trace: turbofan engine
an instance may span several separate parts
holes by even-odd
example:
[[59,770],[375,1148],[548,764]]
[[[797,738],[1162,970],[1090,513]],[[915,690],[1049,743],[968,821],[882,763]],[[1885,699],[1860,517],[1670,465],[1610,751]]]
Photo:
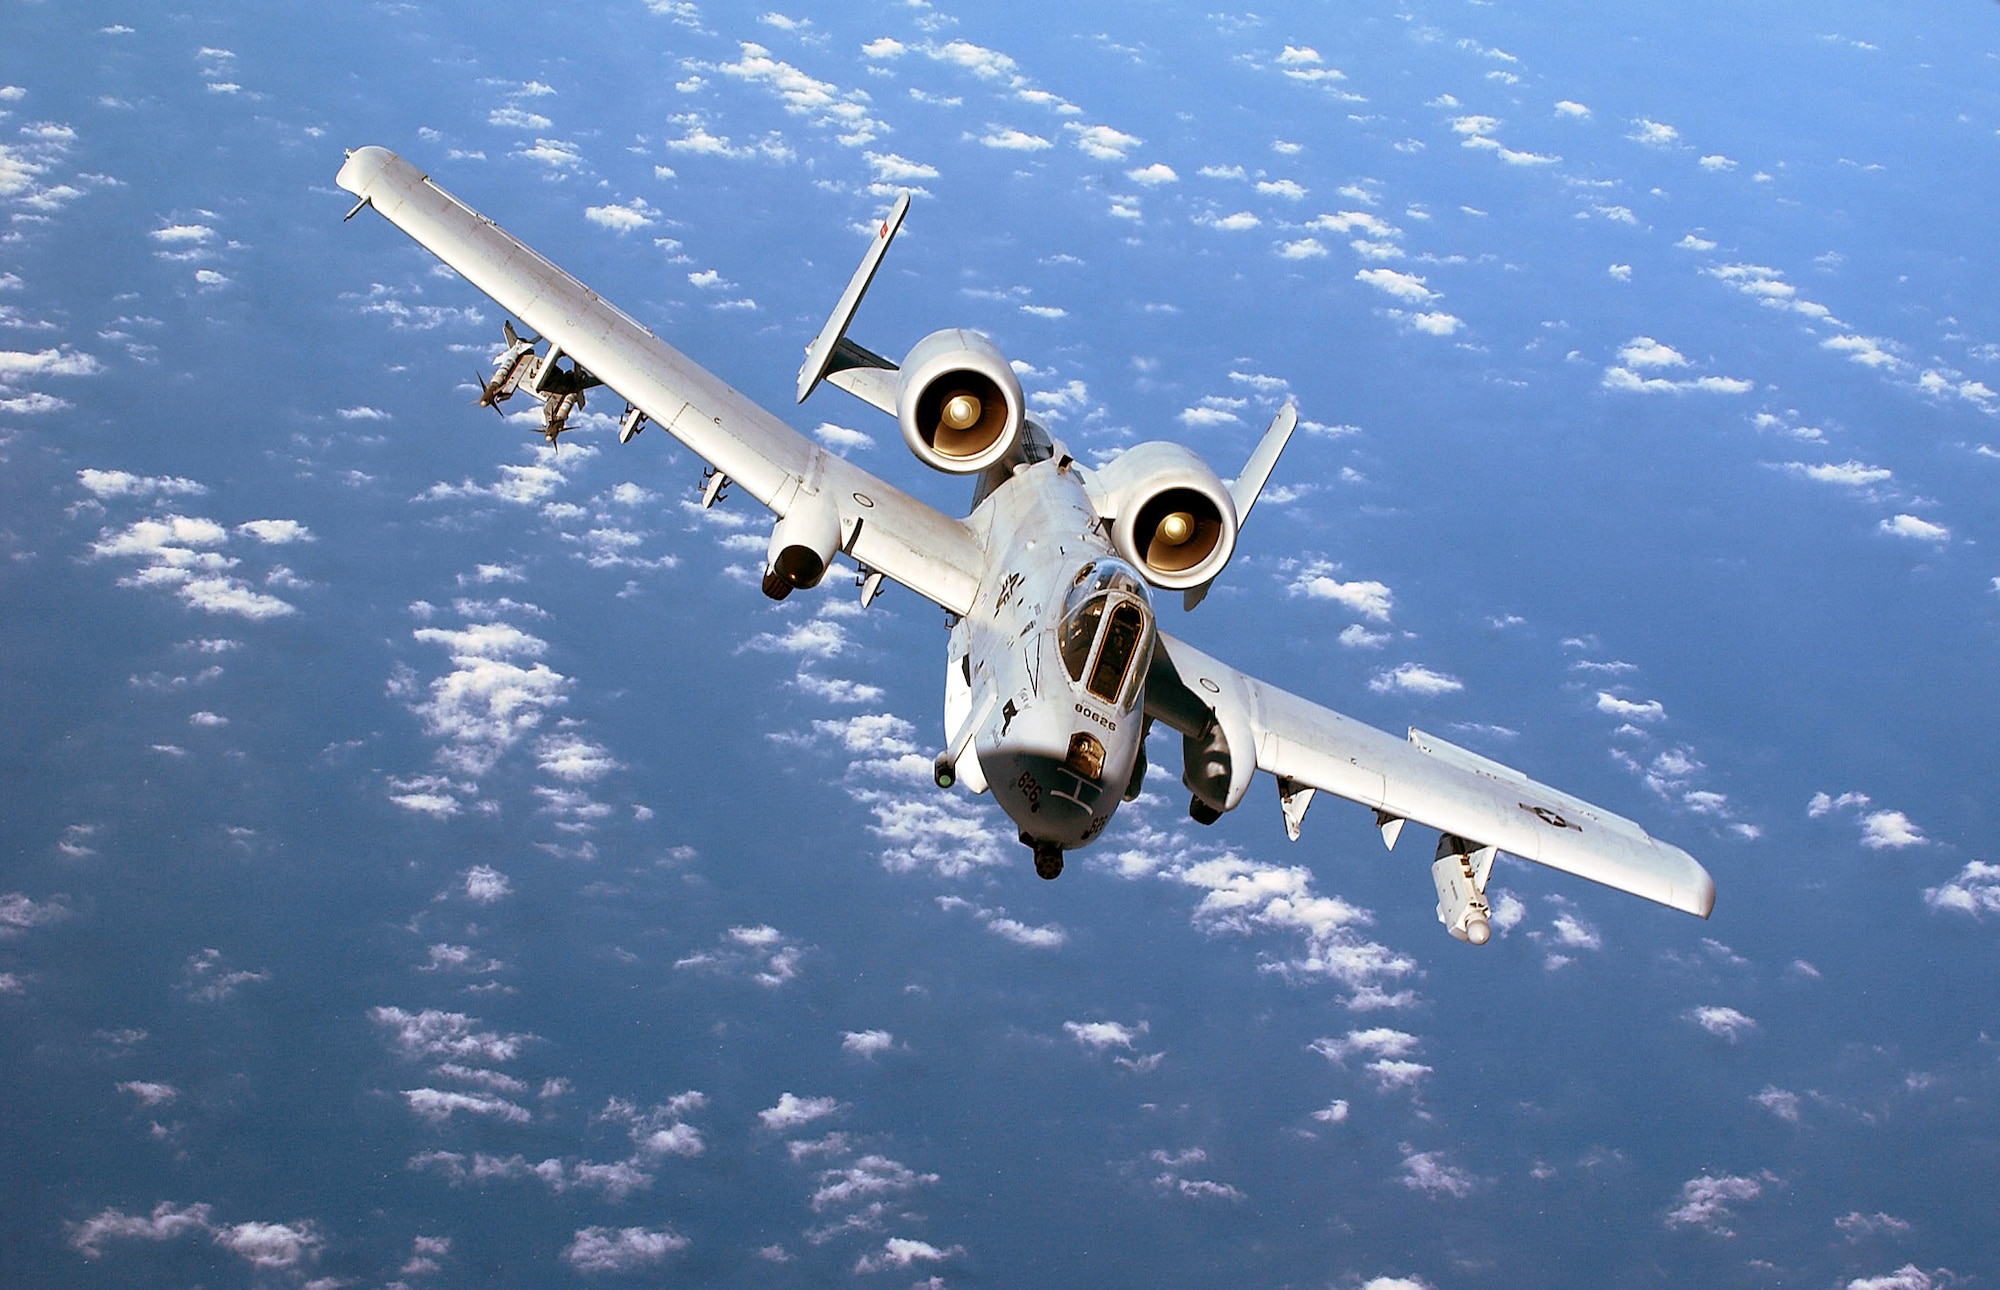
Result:
[[1001,352],[984,336],[957,328],[930,333],[913,347],[901,366],[896,415],[905,441],[916,456],[934,469],[955,474],[974,474],[1006,458],[1015,449],[1022,431],[1024,401],[1018,378]]
[[1234,501],[1215,473],[1192,450],[1171,442],[1147,442],[1134,447],[1095,473],[1099,510],[1112,522],[1112,541],[1121,555],[1140,569],[1154,586],[1173,591],[1203,586],[1222,570],[1233,552],[1238,522]]

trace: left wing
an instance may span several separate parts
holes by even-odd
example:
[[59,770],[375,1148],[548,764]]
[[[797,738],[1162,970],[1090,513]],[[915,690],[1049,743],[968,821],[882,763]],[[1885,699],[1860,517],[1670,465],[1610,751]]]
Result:
[[1404,741],[1237,671],[1162,632],[1146,691],[1147,712],[1185,734],[1223,733],[1233,758],[1245,744],[1255,760],[1231,776],[1237,801],[1253,767],[1278,776],[1290,826],[1297,826],[1292,804],[1297,789],[1325,791],[1375,809],[1387,837],[1406,819],[1703,917],[1708,917],[1714,902],[1714,880],[1689,853],[1649,836],[1640,825],[1535,781],[1518,771],[1413,729]]
[[654,421],[782,519],[802,503],[824,503],[838,510],[841,552],[959,615],[970,611],[983,567],[983,550],[973,530],[813,443],[454,197],[392,151],[366,146],[349,153],[336,182],[385,217]]

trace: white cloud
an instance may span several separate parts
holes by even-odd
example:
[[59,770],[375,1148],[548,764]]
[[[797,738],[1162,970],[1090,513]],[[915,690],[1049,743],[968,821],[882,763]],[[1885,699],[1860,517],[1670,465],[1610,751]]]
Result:
[[292,1224],[257,1222],[252,1221],[217,1230],[214,1235],[215,1242],[245,1259],[254,1267],[268,1269],[289,1268],[310,1257],[316,1256],[324,1243],[314,1224],[307,1222]]
[[1860,821],[1862,833],[1861,845],[1869,850],[1899,849],[1928,844],[1921,830],[1900,811],[1880,810],[1864,815]]
[[932,59],[960,67],[983,79],[1018,82],[1018,66],[1015,61],[1003,53],[962,40],[955,40],[941,46],[929,47],[924,50]]
[[1130,150],[1140,144],[1143,140],[1105,125],[1082,126],[1071,122],[1064,128],[1073,135],[1076,146],[1088,156],[1102,161],[1123,161]]
[[1315,238],[1308,237],[1296,241],[1279,243],[1277,253],[1282,258],[1298,260],[1327,257],[1329,251]]
[[1785,470],[1813,481],[1854,488],[1864,487],[1889,480],[1893,472],[1886,468],[1868,465],[1852,459],[1842,463],[1813,465],[1796,462],[1785,463]]
[[1241,418],[1234,412],[1226,408],[1199,406],[1184,409],[1178,416],[1179,421],[1191,428],[1204,428],[1232,424],[1240,424]]
[[1350,1112],[1350,1104],[1345,1099],[1336,1099],[1324,1108],[1311,1112],[1311,1118],[1322,1123],[1341,1123],[1348,1119]]
[[1331,575],[1332,566],[1316,561],[1305,566],[1287,587],[1288,594],[1335,601],[1373,621],[1387,622],[1391,614],[1393,593],[1386,584],[1372,580],[1340,581]]
[[407,1060],[434,1058],[466,1062],[504,1063],[515,1059],[532,1036],[475,1030],[478,1020],[459,1013],[428,1008],[413,1014],[394,1006],[371,1008],[370,1019],[391,1032],[392,1043]]
[[1892,518],[1881,521],[1877,530],[1889,535],[1939,543],[1949,541],[1951,531],[1945,527],[1905,513],[1900,513]]
[[1560,115],[1581,119],[1589,119],[1592,114],[1590,109],[1584,104],[1571,100],[1560,100],[1555,105],[1555,111]]
[[1699,160],[1700,166],[1707,170],[1720,172],[1737,169],[1737,163],[1725,155],[1719,154],[1703,155]]
[[864,157],[874,169],[878,181],[889,183],[899,183],[939,177],[940,172],[933,166],[908,159],[893,153],[876,153],[871,151],[864,153]]
[[654,217],[660,213],[642,198],[636,197],[625,205],[611,204],[586,207],[584,214],[586,219],[593,223],[621,234],[653,225]]
[[1831,337],[1821,342],[1822,348],[1846,354],[1851,361],[1873,368],[1899,368],[1903,366],[1903,361],[1887,350],[1881,340],[1853,334],[1845,334]]
[[1441,1152],[1414,1153],[1405,1148],[1401,1182],[1406,1187],[1432,1196],[1447,1195],[1456,1199],[1470,1195],[1475,1185],[1473,1177],[1463,1170],[1445,1163]]
[[1443,337],[1455,334],[1462,326],[1462,320],[1454,315],[1444,312],[1419,312],[1411,317],[1410,322],[1414,329],[1430,335]]
[[236,526],[238,532],[246,534],[267,545],[286,545],[299,542],[310,542],[315,540],[309,529],[297,521],[289,519],[250,520]]
[[816,1212],[831,1206],[845,1204],[864,1199],[907,1192],[920,1185],[936,1184],[937,1174],[919,1174],[900,1162],[878,1155],[861,1156],[852,1166],[823,1172],[810,1202]]
[[1749,1099],[1780,1119],[1796,1124],[1801,1121],[1801,1102],[1798,1094],[1780,1089],[1772,1085],[1767,1085],[1763,1090]]
[[803,692],[832,703],[851,704],[872,704],[880,701],[884,692],[880,687],[859,683],[849,679],[821,677],[802,668],[792,683]]
[[1302,199],[1306,193],[1306,189],[1291,179],[1281,179],[1273,181],[1258,181],[1255,185],[1255,190],[1261,194],[1296,201]]
[[1057,925],[1032,926],[1009,917],[991,917],[986,920],[986,926],[989,931],[1016,944],[1030,948],[1047,949],[1059,948],[1068,942],[1068,933]]
[[963,1253],[963,1247],[955,1245],[944,1251],[924,1241],[892,1236],[885,1241],[881,1251],[862,1255],[854,1267],[855,1274],[868,1274],[886,1270],[907,1268],[917,1262],[941,1262]]
[[403,1090],[403,1096],[414,1114],[434,1124],[442,1124],[459,1112],[490,1117],[509,1123],[526,1124],[533,1118],[526,1109],[504,1098],[489,1094],[419,1088]]
[[1634,132],[1627,137],[1648,146],[1665,147],[1675,144],[1679,139],[1679,132],[1672,126],[1645,118],[1639,118],[1634,121]]
[[1699,237],[1691,233],[1684,236],[1675,246],[1680,249],[1685,249],[1706,252],[1716,249],[1717,244],[1711,240]]
[[683,128],[682,138],[666,140],[664,145],[671,151],[682,152],[700,156],[715,156],[734,159],[747,158],[756,155],[756,148],[734,146],[729,139],[714,135],[698,117],[684,117],[677,120]]
[[899,57],[907,51],[907,46],[893,38],[885,36],[861,45],[861,52],[865,57],[875,60],[885,60]]
[[0,938],[31,927],[50,924],[68,917],[70,912],[60,896],[45,902],[37,902],[16,891],[0,897]]
[[1203,213],[1191,217],[1192,222],[1200,226],[1223,231],[1245,231],[1260,226],[1262,221],[1250,211],[1240,211],[1228,215],[1218,216],[1212,213]]
[[1668,1228],[1697,1227],[1724,1238],[1733,1235],[1725,1223],[1734,1217],[1729,1207],[1733,1203],[1756,1199],[1762,1194],[1766,1181],[1775,1181],[1767,1174],[1760,1177],[1740,1176],[1714,1176],[1705,1174],[1683,1184],[1679,1198],[1680,1204],[1667,1214],[1664,1221]]
[[[444,645],[450,651],[453,670],[431,681],[428,699],[411,708],[424,722],[427,732],[446,741],[439,759],[457,772],[477,776],[485,773],[523,737],[537,727],[548,710],[565,702],[569,680],[538,660],[547,643],[506,623],[474,624],[459,631],[421,627],[412,633],[416,640]],[[515,661],[522,656],[538,659],[526,667]]]
[[134,1080],[121,1082],[116,1085],[117,1090],[131,1095],[139,1099],[141,1105],[148,1107],[170,1105],[179,1097],[179,1091],[169,1084]]
[[1600,690],[1595,704],[1597,711],[1629,720],[1650,721],[1662,719],[1665,715],[1663,704],[1657,700],[1638,701],[1628,700]]
[[1423,277],[1386,268],[1372,268],[1357,271],[1354,278],[1399,300],[1415,304],[1424,304],[1436,299],[1438,294],[1427,288]]
[[831,1097],[816,1097],[800,1098],[788,1091],[783,1093],[775,1105],[759,1112],[757,1116],[765,1129],[783,1133],[833,1114],[839,1109],[837,1101]]
[[1549,939],[1564,949],[1585,949],[1595,951],[1602,947],[1601,936],[1595,929],[1584,923],[1571,913],[1565,911],[1558,914],[1552,921]]
[[488,120],[490,125],[532,131],[547,130],[553,123],[547,117],[512,106],[491,110]]
[[1406,663],[1394,669],[1380,673],[1369,681],[1370,690],[1379,693],[1398,691],[1429,697],[1457,692],[1464,689],[1463,683],[1455,678],[1414,663]]
[[1960,1279],[1943,1269],[1937,1270],[1935,1274],[1925,1272],[1912,1264],[1905,1264],[1902,1268],[1879,1276],[1857,1277],[1847,1283],[1846,1290],[1941,1290],[1960,1283]]
[[1965,913],[1978,917],[1988,913],[2000,914],[2000,865],[1975,860],[1968,863],[1950,882],[1924,890],[1924,902],[1934,910]]
[[1403,237],[1402,230],[1367,212],[1343,211],[1333,215],[1323,214],[1311,221],[1308,226],[1342,234],[1360,232],[1376,239],[1390,239]]
[[1372,633],[1359,623],[1350,625],[1341,632],[1337,638],[1339,644],[1347,648],[1379,648],[1393,638],[1390,633]]
[[524,159],[536,161],[555,169],[572,169],[582,164],[581,154],[576,144],[571,142],[541,138],[537,138],[532,146],[519,150],[515,155]]
[[641,1227],[613,1228],[594,1226],[576,1231],[572,1241],[562,1252],[562,1257],[579,1272],[625,1274],[659,1264],[669,1255],[687,1247],[688,1240],[669,1229],[649,1229]]
[[1647,336],[1638,336],[1628,342],[1619,352],[1619,360],[1626,365],[1635,368],[1683,367],[1687,365],[1687,359],[1676,350]]
[[536,745],[537,764],[541,770],[559,779],[573,783],[593,782],[623,766],[605,748],[568,731],[543,736]]
[[465,895],[478,904],[492,904],[512,894],[511,882],[506,875],[484,864],[472,867],[463,874]]
[[51,348],[36,352],[8,351],[0,350],[0,384],[11,384],[28,377],[47,376],[90,376],[100,374],[104,369],[103,364],[92,355],[63,348]]
[[1837,809],[1843,809],[1850,806],[1867,806],[1871,800],[1868,795],[1857,792],[1848,792],[1834,798],[1823,792],[1816,792],[1808,804],[1808,818],[1819,818]]
[[1037,151],[1054,147],[1048,139],[1010,127],[1005,128],[994,126],[979,141],[987,147],[1005,150],[1022,151]]
[[1721,1006],[1697,1006],[1684,1015],[1687,1019],[1709,1033],[1734,1044],[1759,1029],[1756,1021],[1733,1007]]
[[147,1216],[127,1215],[117,1209],[109,1208],[83,1222],[69,1225],[68,1243],[86,1259],[101,1258],[104,1243],[111,1240],[132,1240],[168,1241],[192,1232],[215,1233],[209,1222],[210,1205],[194,1204],[183,1207],[162,1200]]
[[1369,1055],[1378,1058],[1401,1058],[1413,1053],[1422,1043],[1416,1035],[1388,1027],[1349,1030],[1342,1039],[1321,1038],[1308,1045],[1310,1049],[1341,1065],[1349,1055]]
[[208,491],[205,486],[193,480],[176,476],[140,476],[121,470],[101,470],[87,468],[77,471],[80,486],[101,500],[123,497],[138,497],[188,495],[202,495]]
[[1102,1051],[1113,1046],[1133,1050],[1139,1038],[1146,1034],[1150,1025],[1142,1020],[1134,1028],[1114,1021],[1080,1023],[1067,1021],[1063,1025],[1063,1030],[1081,1045],[1096,1051]]
[[175,224],[151,231],[149,235],[153,240],[169,245],[201,245],[212,241],[216,235],[215,230],[209,226],[198,224]]
[[867,110],[868,95],[860,91],[841,91],[835,85],[815,79],[794,66],[772,57],[764,47],[748,42],[741,43],[742,56],[737,62],[721,64],[717,69],[723,74],[766,86],[782,100],[788,112],[810,117],[815,126],[835,130],[837,141],[846,146],[859,146],[871,142],[889,129]]
[[842,1050],[866,1057],[870,1057],[893,1048],[895,1043],[893,1035],[885,1030],[872,1029],[863,1031],[843,1031]]

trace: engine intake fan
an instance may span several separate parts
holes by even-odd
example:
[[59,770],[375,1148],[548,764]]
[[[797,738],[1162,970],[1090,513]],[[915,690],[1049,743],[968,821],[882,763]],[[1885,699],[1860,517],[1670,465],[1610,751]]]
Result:
[[1111,537],[1121,556],[1137,566],[1154,587],[1183,591],[1208,583],[1223,569],[1233,552],[1238,524],[1234,500],[1213,471],[1193,451],[1172,442],[1148,442],[1135,446],[1095,473],[1095,490],[1100,508],[1112,521]]
[[911,451],[928,466],[952,474],[976,473],[1006,458],[1020,438],[1023,416],[1023,398],[1017,377],[1000,351],[984,336],[960,328],[932,333],[913,347],[902,366],[897,404],[898,424]]

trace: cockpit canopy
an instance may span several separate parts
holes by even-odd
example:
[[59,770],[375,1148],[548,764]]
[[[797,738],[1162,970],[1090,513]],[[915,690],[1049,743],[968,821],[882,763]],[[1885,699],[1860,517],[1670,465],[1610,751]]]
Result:
[[1117,559],[1102,558],[1083,565],[1075,575],[1066,597],[1059,635],[1059,649],[1071,681],[1102,702],[1127,710],[1137,701],[1150,658],[1154,629],[1146,583],[1132,567]]

